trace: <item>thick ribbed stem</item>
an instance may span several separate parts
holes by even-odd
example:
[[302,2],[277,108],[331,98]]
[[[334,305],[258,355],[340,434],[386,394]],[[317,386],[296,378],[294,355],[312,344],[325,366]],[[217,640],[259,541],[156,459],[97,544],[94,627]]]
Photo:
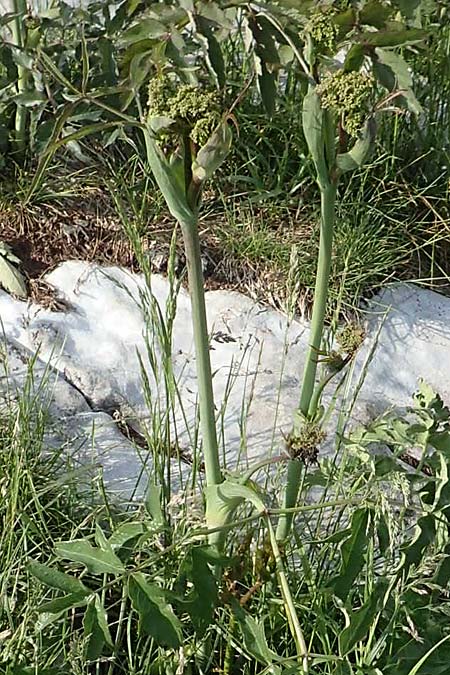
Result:
[[189,288],[192,310],[194,340],[196,356],[199,397],[200,420],[203,442],[203,452],[207,486],[217,485],[222,482],[222,475],[220,467],[215,419],[215,415],[209,347],[209,340],[206,315],[203,275],[197,224],[185,224],[181,223],[187,263]]
[[[27,11],[26,0],[13,0],[13,10],[16,15],[12,24],[12,37],[13,43],[20,49],[24,48],[26,39],[25,16]],[[27,108],[22,104],[17,102],[17,107],[15,119],[15,147],[18,157],[22,160],[26,145],[27,115]],[[29,72],[22,65],[17,65],[17,92],[19,95],[25,92],[28,86]]]
[[[319,253],[311,325],[310,342],[304,371],[299,408],[300,418],[311,418],[316,411],[311,409],[315,387],[318,359],[323,334],[331,266],[333,234],[335,215],[336,185],[332,183],[320,185],[321,199],[321,219]],[[295,507],[298,495],[302,471],[302,466],[299,459],[291,459],[288,464],[286,489],[283,508],[290,508]],[[282,541],[286,539],[290,531],[293,515],[288,513],[280,517],[277,529],[277,540]]]

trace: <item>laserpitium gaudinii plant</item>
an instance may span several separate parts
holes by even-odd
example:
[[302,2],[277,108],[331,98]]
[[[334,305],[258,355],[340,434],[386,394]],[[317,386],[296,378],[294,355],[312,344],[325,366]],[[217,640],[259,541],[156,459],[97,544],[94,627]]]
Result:
[[[302,125],[309,152],[314,165],[321,204],[320,239],[309,348],[304,369],[299,406],[288,445],[290,453],[284,506],[287,510],[295,505],[300,485],[305,438],[323,438],[320,432],[322,383],[316,383],[318,363],[322,347],[332,255],[337,190],[340,178],[346,172],[358,169],[366,162],[373,147],[376,133],[376,115],[382,111],[396,109],[402,102],[414,113],[420,112],[420,106],[411,90],[412,78],[406,63],[392,47],[422,40],[425,35],[418,29],[409,29],[399,21],[403,16],[390,5],[376,2],[366,4],[362,10],[349,9],[341,13],[329,6],[316,10],[305,24],[303,33],[304,47],[301,61],[308,84],[303,103]],[[287,513],[279,519],[277,538],[282,541],[288,536],[293,516]],[[344,55],[342,63],[332,58],[341,50]]]

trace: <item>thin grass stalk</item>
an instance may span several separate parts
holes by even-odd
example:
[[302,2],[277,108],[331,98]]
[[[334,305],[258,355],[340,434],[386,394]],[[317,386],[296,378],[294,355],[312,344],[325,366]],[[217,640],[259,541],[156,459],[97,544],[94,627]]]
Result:
[[[321,201],[321,220],[319,254],[316,278],[309,347],[303,377],[299,409],[302,418],[311,419],[317,411],[311,405],[314,400],[314,395],[319,352],[322,340],[325,318],[331,266],[333,235],[335,218],[336,190],[336,183],[330,182],[326,185],[320,185]],[[293,458],[288,462],[287,480],[283,508],[289,509],[296,505],[302,472],[302,466],[300,460]],[[292,513],[286,513],[280,520],[277,527],[277,541],[284,541],[289,534],[293,517]]]

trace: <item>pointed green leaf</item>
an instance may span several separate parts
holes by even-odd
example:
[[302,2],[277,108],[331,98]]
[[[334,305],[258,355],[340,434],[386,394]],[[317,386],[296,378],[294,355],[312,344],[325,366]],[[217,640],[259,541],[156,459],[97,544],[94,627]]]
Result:
[[424,553],[429,545],[434,541],[436,533],[436,525],[434,516],[429,514],[420,518],[417,523],[412,540],[407,542],[401,547],[402,557],[401,568],[405,570],[406,575],[412,565],[417,566],[421,563]]
[[162,490],[161,486],[152,481],[149,481],[145,497],[145,506],[148,513],[151,517],[157,527],[163,527],[165,524],[165,518],[161,503],[162,495]]
[[173,172],[169,163],[161,150],[158,146],[149,125],[143,129],[147,153],[147,157],[149,164],[159,188],[161,191],[171,214],[179,222],[188,225],[196,224],[196,217],[188,205],[184,190],[181,190],[177,179]]
[[378,28],[382,28],[391,15],[392,8],[379,0],[369,0],[362,8],[359,14],[359,20],[361,25],[370,25]]
[[218,595],[216,579],[210,567],[210,547],[204,546],[196,546],[191,549],[187,571],[188,579],[193,583],[193,592],[188,596],[186,608],[190,616],[199,638],[203,635],[213,619],[214,611],[218,603]]
[[358,38],[359,41],[368,46],[377,47],[392,47],[410,44],[414,44],[425,40],[429,35],[426,31],[419,29],[406,29],[402,30],[382,30],[374,32],[370,32],[362,33]]
[[25,279],[24,275],[12,264],[4,257],[0,253],[0,286],[8,292],[20,298],[25,299],[28,295]]
[[233,612],[237,620],[242,635],[244,646],[249,653],[261,664],[268,666],[280,660],[277,654],[269,648],[265,632],[263,621],[259,621],[254,618],[248,613],[243,610],[236,602],[233,606]]
[[88,596],[91,592],[83,583],[74,577],[43,564],[36,561],[29,561],[27,565],[28,571],[42,583],[47,586],[61,591],[71,595],[75,595]]
[[121,40],[126,46],[143,40],[154,39],[158,39],[168,34],[168,28],[162,23],[154,19],[148,18],[146,19],[142,19],[136,24],[124,32],[121,37]]
[[344,71],[348,72],[353,71],[359,71],[364,61],[364,56],[365,54],[363,45],[356,43],[352,45],[346,56],[343,67]]
[[55,545],[55,552],[62,558],[85,565],[88,570],[93,574],[101,574],[105,573],[114,574],[119,574],[124,573],[125,569],[120,559],[111,551],[106,551],[93,547],[87,540],[72,540],[74,541],[60,542]]
[[133,608],[139,614],[139,629],[141,633],[147,634],[154,638],[157,644],[177,648],[182,644],[182,635],[181,624],[166,599],[166,595],[163,589],[147,581],[146,577],[141,573],[134,573],[129,579],[129,594]]
[[225,74],[225,63],[220,45],[215,36],[209,21],[200,15],[195,15],[195,22],[197,30],[197,36],[204,46],[206,59],[209,67],[215,78],[219,87],[224,88],[226,79]]
[[228,523],[237,507],[247,500],[254,505],[257,510],[262,514],[265,510],[265,505],[255,491],[248,487],[241,484],[233,478],[229,477],[219,485],[210,485],[205,488],[206,506],[206,520],[209,528],[220,527]]
[[123,547],[124,545],[142,535],[146,530],[142,522],[129,522],[123,524],[116,528],[110,536],[108,540],[111,547],[114,551]]
[[367,546],[368,541],[367,537],[368,531],[371,521],[371,511],[367,508],[356,509],[352,516],[351,525],[351,536],[341,544],[341,563],[339,575],[333,580],[332,585],[335,594],[343,601],[345,601],[352,586],[357,577],[360,573],[364,564],[364,556]]
[[373,623],[377,616],[383,601],[388,585],[388,581],[383,579],[378,582],[372,591],[370,596],[359,610],[351,612],[350,619],[350,623],[341,633],[339,637],[340,655],[344,656],[354,648],[357,643],[365,639],[373,627]]
[[355,143],[351,149],[347,153],[338,154],[336,160],[337,168],[342,172],[350,171],[362,167],[370,155],[376,135],[376,126],[374,118],[370,118],[367,122],[360,138]]
[[27,90],[13,97],[12,99],[17,105],[27,107],[34,107],[41,104],[47,100],[43,92],[36,90]]
[[84,637],[86,641],[86,658],[91,661],[98,659],[102,654],[105,644],[112,648],[113,644],[108,624],[107,615],[105,610],[98,595],[95,595],[87,607],[83,620]]
[[303,132],[311,155],[315,166],[319,183],[325,185],[329,183],[329,177],[326,165],[324,153],[323,114],[319,97],[316,92],[314,86],[311,86],[303,101],[303,109],[302,116]]
[[252,34],[254,43],[254,60],[258,86],[263,104],[269,116],[272,116],[275,110],[275,104],[277,93],[277,74],[280,64],[280,59],[273,34],[273,26],[265,17],[260,15],[256,16],[250,16],[248,20],[248,26]]
[[56,598],[53,600],[42,604],[38,606],[37,610],[39,614],[53,614],[59,616],[66,611],[73,608],[82,606],[86,604],[88,596],[86,594],[76,593],[71,594]]

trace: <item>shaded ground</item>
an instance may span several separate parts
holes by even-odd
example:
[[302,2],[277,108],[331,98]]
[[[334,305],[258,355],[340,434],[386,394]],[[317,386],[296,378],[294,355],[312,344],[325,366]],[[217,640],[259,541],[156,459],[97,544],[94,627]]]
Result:
[[[99,189],[93,189],[76,198],[69,198],[62,202],[50,202],[44,205],[23,206],[18,204],[0,206],[0,222],[1,240],[11,246],[13,252],[22,262],[22,269],[28,278],[31,299],[56,309],[49,286],[43,280],[43,276],[65,260],[76,259],[108,265],[116,265],[138,272],[142,270],[133,247],[108,196]],[[223,217],[210,215],[201,220],[202,255],[203,267],[207,289],[223,288],[234,289],[279,307],[283,305],[286,279],[281,269],[277,271],[268,253],[266,263],[253,260],[251,255],[236,255],[232,248],[224,249],[222,236],[218,236],[218,228],[222,234],[228,227]],[[174,220],[161,214],[156,223],[149,222],[140,236],[142,248],[148,254],[153,272],[166,273]],[[186,268],[180,235],[177,242],[176,273],[181,276]],[[271,222],[273,235],[280,243],[287,235],[282,233],[282,223]]]

